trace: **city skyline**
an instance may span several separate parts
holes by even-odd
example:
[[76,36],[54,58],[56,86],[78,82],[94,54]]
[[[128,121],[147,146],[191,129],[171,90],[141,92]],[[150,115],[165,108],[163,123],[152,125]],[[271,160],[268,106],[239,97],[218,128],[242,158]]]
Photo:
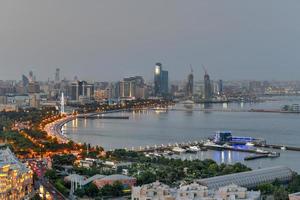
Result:
[[296,54],[299,50],[298,37],[300,31],[298,19],[298,13],[299,3],[284,4],[279,2],[259,1],[243,2],[230,0],[225,2],[217,2],[193,1],[189,3],[178,1],[166,1],[162,3],[157,1],[145,2],[132,1],[122,2],[107,2],[53,1],[3,2],[1,8],[2,16],[0,20],[3,27],[0,36],[1,47],[0,66],[2,71],[0,79],[18,79],[23,74],[30,70],[39,75],[37,80],[46,80],[53,77],[53,72],[57,68],[61,68],[61,74],[70,80],[76,75],[85,80],[119,80],[125,76],[142,75],[147,81],[152,79],[153,63],[161,62],[169,72],[170,80],[183,80],[189,70],[189,64],[193,66],[196,79],[203,76],[201,64],[206,65],[213,79],[233,80],[237,79],[264,80],[297,80],[298,66],[300,60]]

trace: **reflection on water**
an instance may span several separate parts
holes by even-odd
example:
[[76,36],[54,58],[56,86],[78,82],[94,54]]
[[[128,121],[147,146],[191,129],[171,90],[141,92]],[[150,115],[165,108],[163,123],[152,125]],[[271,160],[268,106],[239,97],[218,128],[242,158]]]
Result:
[[[110,114],[108,115],[118,115],[129,116],[130,120],[108,119],[77,119],[68,123],[65,130],[70,138],[76,141],[90,143],[93,145],[100,145],[107,149],[128,147],[127,148],[158,144],[164,144],[199,140],[211,136],[216,130],[231,130],[235,136],[248,136],[266,139],[269,144],[281,144],[293,146],[300,146],[299,121],[300,115],[294,114],[262,113],[240,112],[212,112],[206,113],[198,111],[175,111],[161,112],[157,113],[153,111],[140,111],[132,113],[127,112]],[[244,162],[255,169],[260,166],[287,165],[300,172],[300,152],[290,152],[286,151],[281,153],[281,157],[274,159],[264,159]],[[246,153],[224,151],[223,153],[218,151],[198,152],[200,153],[187,157],[199,156],[199,159],[208,158],[212,158],[218,162],[232,163],[238,161],[242,163]],[[291,104],[290,99],[285,99],[278,101],[272,101],[255,104],[244,103],[244,109],[259,108],[277,109],[286,104]],[[211,108],[223,108],[234,109],[241,108],[241,104],[211,104],[206,106],[214,106]],[[300,103],[299,97],[292,98],[293,103]],[[206,105],[200,105],[195,104],[195,110]]]

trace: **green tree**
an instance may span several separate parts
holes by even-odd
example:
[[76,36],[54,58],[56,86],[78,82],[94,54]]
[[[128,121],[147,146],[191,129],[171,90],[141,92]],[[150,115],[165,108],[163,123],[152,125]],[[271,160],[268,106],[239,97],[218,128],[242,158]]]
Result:
[[287,200],[289,199],[288,194],[288,193],[281,185],[279,188],[275,190],[273,196],[274,194],[274,200]]
[[58,178],[58,177],[55,170],[51,169],[48,169],[45,174],[46,177],[52,180],[54,180]]
[[86,187],[85,189],[86,193],[87,196],[92,197],[96,197],[98,195],[99,191],[96,185],[92,183],[89,183]]

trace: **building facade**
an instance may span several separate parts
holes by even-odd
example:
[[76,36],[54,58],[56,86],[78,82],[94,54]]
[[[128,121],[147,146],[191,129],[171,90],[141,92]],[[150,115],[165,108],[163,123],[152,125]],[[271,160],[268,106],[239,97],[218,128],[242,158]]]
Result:
[[169,93],[168,88],[168,71],[163,70],[162,68],[162,64],[160,63],[156,63],[154,77],[154,96],[162,97],[166,97],[168,94]]
[[205,71],[204,80],[204,100],[207,101],[211,101],[212,97],[213,97],[212,88],[211,81],[209,76]]
[[132,200],[259,200],[261,195],[259,191],[249,191],[245,188],[234,185],[230,185],[214,190],[210,190],[205,186],[195,183],[184,185],[182,185],[178,188],[170,188],[169,186],[156,181],[156,182],[137,187],[133,187],[132,192]]
[[186,93],[187,97],[191,97],[193,96],[194,88],[194,79],[193,72],[191,72],[188,76],[188,81],[186,87]]
[[0,199],[5,200],[15,200],[24,199],[32,193],[33,189],[33,172],[24,164],[19,161],[10,150],[9,148],[0,150],[0,160],[1,158],[0,165]]
[[79,101],[80,99],[80,97],[82,97],[81,99],[91,99],[94,95],[94,85],[85,81],[76,81],[71,84],[71,100],[75,101]]

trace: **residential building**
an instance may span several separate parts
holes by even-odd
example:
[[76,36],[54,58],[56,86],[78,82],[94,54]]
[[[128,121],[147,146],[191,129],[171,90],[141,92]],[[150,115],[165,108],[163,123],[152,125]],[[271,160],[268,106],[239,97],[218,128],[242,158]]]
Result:
[[236,186],[238,185],[232,184],[227,186],[219,188],[215,193],[214,195],[216,199],[229,200],[237,200],[241,199],[248,200],[259,200],[261,195],[259,191],[247,191],[247,188]]
[[259,191],[249,191],[245,188],[237,186],[232,184],[218,189],[214,189],[210,190],[205,186],[195,183],[184,185],[182,185],[178,188],[170,188],[169,186],[156,181],[156,182],[132,188],[132,200],[259,200],[261,195]]
[[170,188],[169,186],[159,182],[160,181],[156,181],[156,182],[148,184],[141,186],[133,187],[132,190],[132,200],[150,200],[148,199],[155,200],[175,200],[175,196],[176,192],[175,190]]
[[8,147],[0,150],[0,199],[5,200],[13,200],[26,199],[26,197],[30,195],[33,190],[33,172],[24,164],[19,161],[11,151]]

